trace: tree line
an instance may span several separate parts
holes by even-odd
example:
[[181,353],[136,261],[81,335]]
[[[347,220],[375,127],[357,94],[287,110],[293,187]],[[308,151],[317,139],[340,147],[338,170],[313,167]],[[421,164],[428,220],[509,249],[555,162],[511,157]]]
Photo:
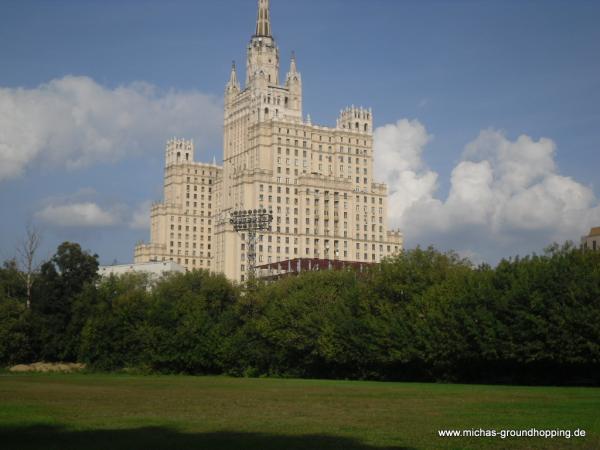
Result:
[[126,369],[149,373],[226,374],[236,376],[268,376],[352,379],[535,384],[600,384],[600,252],[584,251],[570,244],[552,246],[542,254],[504,260],[495,267],[473,264],[451,252],[443,253],[432,248],[407,250],[362,273],[350,271],[309,272],[267,284],[259,282],[244,287],[229,282],[224,276],[201,270],[172,275],[155,282],[140,274],[98,279],[98,258],[74,243],[64,242],[49,261],[44,262],[28,283],[14,261],[6,261],[0,271],[0,365],[45,361],[83,362],[93,369],[107,371]]

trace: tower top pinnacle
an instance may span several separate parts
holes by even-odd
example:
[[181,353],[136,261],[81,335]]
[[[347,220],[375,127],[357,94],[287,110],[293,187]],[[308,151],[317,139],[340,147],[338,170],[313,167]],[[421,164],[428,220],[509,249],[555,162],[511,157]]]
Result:
[[269,4],[269,0],[258,0],[258,13],[257,18],[256,31],[255,36],[262,37],[271,37],[270,11]]
[[235,61],[232,61],[232,65],[231,70],[229,82],[228,82],[226,90],[229,92],[234,91],[234,90],[239,91],[240,86],[238,80],[237,81],[236,66]]

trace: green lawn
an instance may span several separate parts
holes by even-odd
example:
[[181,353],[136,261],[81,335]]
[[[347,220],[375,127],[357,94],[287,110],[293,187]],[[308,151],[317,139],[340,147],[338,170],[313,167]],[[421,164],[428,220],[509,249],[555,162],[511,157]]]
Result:
[[[0,449],[103,449],[299,449],[324,450],[456,448],[600,448],[600,388],[516,387],[273,379],[241,379],[222,377],[142,376],[92,374],[0,374]],[[583,438],[439,438],[438,429],[532,429],[585,429],[588,435]]]

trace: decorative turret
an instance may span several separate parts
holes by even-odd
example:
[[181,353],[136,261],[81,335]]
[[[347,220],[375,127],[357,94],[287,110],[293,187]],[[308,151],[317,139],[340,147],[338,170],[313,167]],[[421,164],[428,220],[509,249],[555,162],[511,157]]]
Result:
[[337,120],[337,129],[346,129],[354,132],[367,133],[372,133],[372,112],[370,108],[369,109],[352,106],[340,111],[340,114]]
[[286,86],[290,86],[294,84],[298,84],[301,85],[301,76],[297,69],[295,53],[293,50],[292,52],[290,64],[290,68],[286,78]]
[[225,93],[225,103],[228,104],[231,102],[240,91],[240,86],[237,78],[235,61],[233,61],[229,80],[226,86]]
[[166,151],[165,167],[167,168],[174,164],[185,163],[190,163],[194,161],[194,146],[192,140],[188,140],[176,138],[172,138],[167,142]]
[[292,51],[290,64],[290,68],[288,76],[289,79],[289,74],[296,74],[298,73],[296,64],[296,60],[295,51]]
[[226,86],[226,94],[235,94],[239,92],[240,90],[240,86],[237,78],[236,67],[235,61],[233,61],[230,76],[230,78]]
[[286,106],[290,109],[300,112],[300,117],[302,110],[302,85],[301,74],[298,72],[297,68],[295,52],[292,52],[289,71],[286,78],[286,87],[289,89],[290,97]]

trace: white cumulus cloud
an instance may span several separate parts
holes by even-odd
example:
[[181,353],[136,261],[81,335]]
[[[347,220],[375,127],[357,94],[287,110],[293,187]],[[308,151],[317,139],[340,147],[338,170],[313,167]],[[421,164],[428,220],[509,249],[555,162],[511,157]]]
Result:
[[50,225],[61,227],[103,227],[115,225],[120,222],[120,218],[118,214],[104,209],[92,202],[83,202],[81,203],[75,203],[60,205],[48,205],[36,214],[37,218]]
[[130,228],[135,229],[145,230],[150,228],[150,217],[152,201],[145,201],[140,204],[133,212],[129,224]]
[[16,88],[0,88],[0,181],[21,175],[34,163],[46,164],[73,169],[84,167],[99,162],[111,162],[154,149],[162,150],[165,140],[172,136],[196,138],[197,152],[201,153],[208,146],[220,146],[222,122],[222,108],[220,99],[197,91],[161,90],[148,83],[138,82],[112,89],[99,84],[90,78],[82,76],[67,76],[60,79],[56,79],[32,89]]
[[392,217],[401,217],[407,208],[429,197],[437,187],[437,174],[425,168],[422,157],[422,153],[426,145],[433,137],[427,133],[425,127],[416,120],[411,121],[404,119],[394,124],[385,125],[376,129],[374,133],[375,171],[381,181],[385,181],[390,188],[389,210]]
[[438,174],[428,169],[423,159],[423,152],[431,137],[419,121],[400,120],[396,123],[378,128],[374,135],[375,141],[376,175],[388,183],[390,191],[390,218],[392,223],[403,231],[409,245],[427,245],[432,243],[442,248],[452,248],[475,258],[495,261],[501,257],[538,251],[554,241],[575,240],[593,225],[600,223],[600,205],[592,189],[569,177],[560,174],[555,161],[556,145],[550,138],[536,140],[523,134],[513,141],[497,130],[484,130],[465,147],[461,159],[452,170],[448,195],[444,200],[437,195]]

